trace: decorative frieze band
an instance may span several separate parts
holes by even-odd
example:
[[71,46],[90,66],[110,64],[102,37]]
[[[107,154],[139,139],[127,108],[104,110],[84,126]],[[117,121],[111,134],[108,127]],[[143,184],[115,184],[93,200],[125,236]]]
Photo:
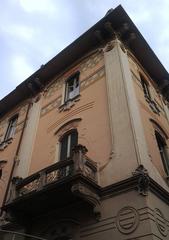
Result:
[[117,231],[123,235],[128,235],[136,231],[138,229],[137,228],[141,227],[142,222],[149,221],[151,221],[156,225],[157,229],[162,236],[167,237],[168,235],[169,225],[163,214],[158,208],[152,209],[148,207],[144,207],[139,209],[137,209],[131,206],[125,206],[118,210],[118,211],[116,216],[113,216],[105,218],[100,219],[100,221],[95,223],[84,226],[82,226],[80,231],[81,237],[82,238],[98,234],[102,232],[109,231],[116,232],[117,235]]
[[[86,60],[85,60],[80,64],[78,69],[80,72],[83,78],[83,73],[87,71],[90,71],[95,68],[98,63],[103,59],[103,57],[101,53],[98,52],[92,56]],[[46,91],[44,95],[45,98],[48,98],[52,96],[57,91],[62,88],[62,87],[64,83],[67,78],[67,75],[64,75],[63,77],[57,78],[53,80],[54,82]],[[83,81],[83,79],[81,80]]]

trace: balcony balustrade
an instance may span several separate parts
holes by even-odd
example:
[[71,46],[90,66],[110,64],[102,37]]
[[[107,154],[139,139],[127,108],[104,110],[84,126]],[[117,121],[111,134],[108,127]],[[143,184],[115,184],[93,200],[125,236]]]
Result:
[[73,150],[73,157],[63,161],[60,161],[54,164],[35,173],[24,179],[19,178],[17,177],[13,178],[13,183],[15,187],[15,189],[13,192],[12,200],[35,191],[39,191],[41,190],[46,186],[57,181],[61,181],[65,179],[66,178],[73,176],[77,174],[81,174],[85,177],[95,182],[97,182],[97,166],[95,162],[90,159],[86,156],[87,149],[83,146],[81,145],[77,145]]
[[100,198],[98,194],[99,188],[97,178],[97,164],[86,156],[87,148],[81,145],[76,145],[78,146],[74,147],[72,157],[63,161],[60,161],[37,172],[31,175],[24,179],[18,177],[14,177],[12,183],[10,198],[6,203],[3,209],[6,213],[8,221],[13,221],[20,222],[27,221],[27,219],[31,219],[41,214],[44,214],[54,209],[56,210],[65,206],[81,202],[84,206],[88,205],[92,206],[94,210],[94,214],[99,216],[100,212]]

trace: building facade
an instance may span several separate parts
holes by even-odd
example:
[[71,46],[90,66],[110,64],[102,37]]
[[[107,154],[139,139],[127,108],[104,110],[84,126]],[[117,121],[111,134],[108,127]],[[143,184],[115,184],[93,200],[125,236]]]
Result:
[[118,5],[116,9],[110,11],[95,25],[21,84],[12,92],[0,101],[0,177],[1,235],[8,238],[8,230],[32,235],[46,239],[56,240],[77,239],[91,240],[98,239],[142,239],[146,240],[165,239],[169,238],[169,103],[169,75],[122,7]]

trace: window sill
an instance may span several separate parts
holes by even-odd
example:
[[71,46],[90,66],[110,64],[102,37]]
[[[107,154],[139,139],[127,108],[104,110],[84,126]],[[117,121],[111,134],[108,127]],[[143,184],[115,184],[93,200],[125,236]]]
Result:
[[82,95],[79,94],[77,95],[73,98],[66,101],[61,105],[59,107],[59,112],[66,111],[70,110],[75,104],[77,102],[80,100],[80,96]]
[[4,141],[0,143],[0,151],[3,151],[11,142],[12,144],[13,138],[8,138],[10,139],[4,140]]

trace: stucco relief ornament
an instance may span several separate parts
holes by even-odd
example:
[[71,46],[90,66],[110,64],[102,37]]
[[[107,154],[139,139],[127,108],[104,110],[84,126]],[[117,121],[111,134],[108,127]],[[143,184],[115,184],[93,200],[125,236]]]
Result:
[[116,37],[114,40],[108,42],[104,48],[103,47],[103,52],[108,52],[112,50],[116,45],[120,45],[119,46],[122,50],[125,54],[126,53],[126,49],[123,43]]
[[134,173],[133,171],[133,176],[138,176],[138,184],[137,188],[139,193],[140,194],[144,196],[148,195],[149,186],[150,180],[147,169],[145,169],[143,165],[139,165],[139,166],[135,171]]
[[104,52],[108,52],[112,50],[115,46],[115,40],[108,42],[103,50]]
[[163,214],[160,210],[160,209],[155,208],[154,210],[154,214],[156,225],[160,233],[165,237],[168,235],[167,223],[165,218]]
[[139,216],[138,212],[135,208],[128,206],[126,206],[119,210],[119,211],[116,218],[116,224],[117,228],[121,233],[125,234],[129,234],[135,231],[139,224]]

